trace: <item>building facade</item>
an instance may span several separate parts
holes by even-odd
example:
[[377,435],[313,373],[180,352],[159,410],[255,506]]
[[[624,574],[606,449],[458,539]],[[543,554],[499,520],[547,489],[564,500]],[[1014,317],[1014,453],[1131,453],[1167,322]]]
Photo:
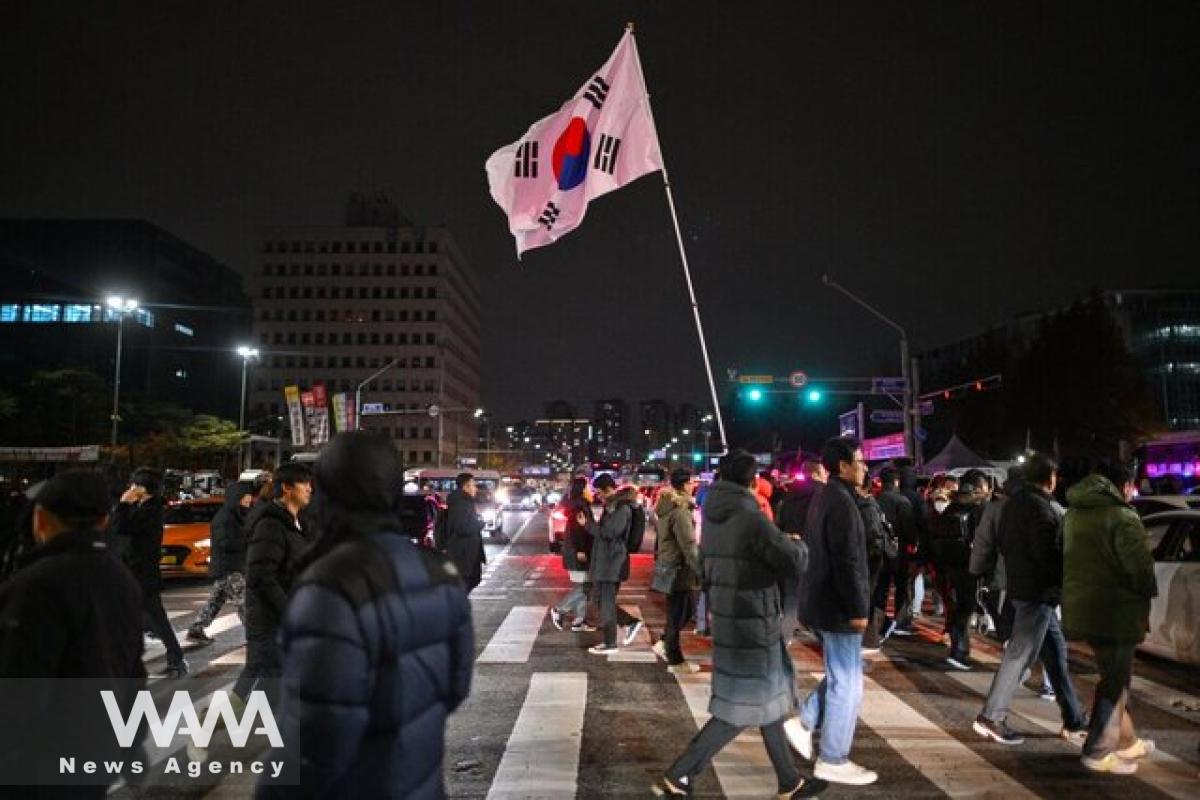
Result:
[[112,294],[137,300],[138,306],[122,323],[121,396],[132,402],[170,403],[197,412],[238,419],[241,362],[236,347],[247,342],[250,331],[250,303],[243,291],[241,274],[147,220],[0,220],[0,266],[6,279],[0,291],[0,370],[10,385],[17,385],[38,371],[76,369],[95,373],[111,384],[115,370],[118,315],[105,305]]
[[[1159,290],[1115,290],[1102,292],[1097,297],[1122,333],[1127,349],[1140,361],[1147,387],[1166,427],[1173,431],[1200,429],[1200,290]],[[1026,352],[1037,337],[1043,324],[1056,310],[1019,315],[1004,324],[920,354],[921,384],[924,391],[982,377],[984,373],[999,372],[1013,355]],[[964,372],[965,365],[972,365],[979,374]]]
[[631,456],[630,452],[632,445],[629,424],[629,406],[627,402],[617,397],[595,402],[595,444],[593,457],[605,460],[628,460]]
[[[474,412],[480,403],[481,313],[478,280],[446,226],[417,226],[403,219],[386,200],[367,201],[352,196],[344,226],[279,226],[260,231],[259,263],[249,283],[253,302],[254,338],[263,358],[254,372],[252,404],[259,418],[287,417],[282,387],[294,384],[304,389],[323,382],[330,394],[348,392],[350,402],[361,383],[363,406],[375,412],[362,415],[361,428],[384,431],[394,442],[409,466],[453,465],[460,456],[475,449],[478,433]],[[429,413],[431,405],[441,410],[436,417]]]

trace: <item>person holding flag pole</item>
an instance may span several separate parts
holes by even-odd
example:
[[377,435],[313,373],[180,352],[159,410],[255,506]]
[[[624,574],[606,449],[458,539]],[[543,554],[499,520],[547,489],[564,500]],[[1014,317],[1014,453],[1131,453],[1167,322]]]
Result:
[[534,123],[520,139],[495,151],[485,164],[491,195],[507,216],[519,258],[525,251],[551,244],[580,225],[591,200],[621,187],[651,172],[661,171],[722,446],[719,455],[727,452],[728,444],[700,313],[665,162],[663,158],[635,40],[633,23],[629,23],[620,41],[607,62],[560,109]]

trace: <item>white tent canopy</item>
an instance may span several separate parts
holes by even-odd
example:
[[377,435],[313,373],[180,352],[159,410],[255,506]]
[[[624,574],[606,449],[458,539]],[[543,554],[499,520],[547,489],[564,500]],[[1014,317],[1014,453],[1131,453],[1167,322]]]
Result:
[[991,467],[992,463],[970,449],[958,436],[954,435],[938,455],[925,462],[925,472],[931,475],[959,468],[980,467]]

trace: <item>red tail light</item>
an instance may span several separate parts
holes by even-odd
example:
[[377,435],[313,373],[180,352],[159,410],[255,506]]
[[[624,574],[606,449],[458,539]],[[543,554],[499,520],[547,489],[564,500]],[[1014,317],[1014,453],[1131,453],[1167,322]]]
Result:
[[560,510],[555,509],[552,513],[551,516],[553,520],[560,521],[565,521],[567,518],[565,514]]

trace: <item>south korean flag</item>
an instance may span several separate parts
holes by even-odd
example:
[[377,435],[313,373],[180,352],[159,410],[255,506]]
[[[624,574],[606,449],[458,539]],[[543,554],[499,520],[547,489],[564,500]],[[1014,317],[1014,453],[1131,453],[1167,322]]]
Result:
[[627,30],[609,60],[555,113],[534,123],[521,139],[494,152],[485,164],[491,195],[508,217],[510,230],[516,241],[517,253],[552,243],[581,224],[590,200],[662,168],[662,158],[648,103],[634,36]]

